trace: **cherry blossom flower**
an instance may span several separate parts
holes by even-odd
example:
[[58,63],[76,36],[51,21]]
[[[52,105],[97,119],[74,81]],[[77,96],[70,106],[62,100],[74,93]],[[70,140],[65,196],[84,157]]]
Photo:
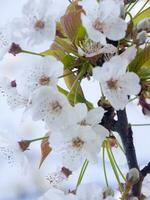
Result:
[[[77,196],[79,200],[103,200],[104,198],[104,196],[103,189],[100,187],[101,186],[95,183],[88,183],[86,184],[82,184],[78,187],[76,195]],[[104,199],[109,200],[115,200],[115,198],[114,197],[109,195],[110,196],[108,196]]]
[[26,170],[22,168],[25,168],[27,165],[27,160],[20,147],[19,144],[10,133],[4,131],[0,133],[0,155],[6,160],[9,165],[9,166],[17,168],[17,170],[24,170],[22,171]]
[[40,87],[42,88],[36,90],[33,94],[31,98],[31,109],[32,115],[34,120],[41,120],[45,121],[48,126],[52,128],[59,129],[66,127],[67,125],[72,123],[72,118],[73,112],[72,107],[69,103],[67,99],[64,95],[60,93],[55,89],[47,86]]
[[[101,147],[103,140],[103,138],[104,134],[106,138],[107,134],[106,130],[100,127],[99,128],[99,132],[97,133],[91,128],[86,126],[84,127],[71,127],[66,129],[62,132],[52,133],[49,139],[50,144],[54,152],[56,151],[56,152],[60,151],[62,154],[62,164],[72,170],[76,170],[77,169],[82,165],[85,160],[86,159],[90,161],[92,163],[97,163],[98,159],[98,155],[101,149]],[[101,138],[101,134],[103,135]]]
[[82,128],[83,127],[87,127],[85,126],[92,128],[93,131],[100,135],[102,140],[104,140],[106,136],[110,135],[109,134],[107,130],[103,126],[99,124],[101,121],[103,117],[105,112],[103,108],[102,107],[98,107],[90,110],[91,111],[87,111],[87,108],[85,104],[76,104],[74,108],[74,117],[76,117],[76,119],[74,119],[74,123],[76,121],[78,125]]
[[93,71],[93,76],[96,80],[100,81],[101,86],[104,94],[108,99],[113,107],[117,110],[123,110],[126,105],[128,102],[128,96],[131,95],[137,95],[140,91],[141,87],[139,83],[140,81],[139,77],[134,73],[132,72],[126,72],[129,61],[125,58],[122,56],[115,56],[110,59],[110,61],[104,63],[102,67],[103,68],[98,67],[94,68]]
[[56,23],[53,15],[50,14],[51,4],[54,3],[50,0],[46,0],[40,1],[35,0],[31,1],[30,0],[24,5],[23,10],[23,14],[22,18],[20,18],[14,19],[13,24],[14,34],[15,36],[19,36],[24,39],[28,39],[27,40],[30,45],[39,44],[43,43],[45,41],[53,41],[55,37],[56,29]]
[[82,14],[82,22],[85,28],[90,39],[94,41],[95,42],[99,42],[104,45],[106,44],[106,38],[110,39],[111,40],[116,41],[121,39],[124,38],[126,29],[127,29],[127,25],[125,21],[120,17],[121,7],[120,9],[120,4],[117,4],[114,0],[110,0],[100,1],[99,3],[95,0],[86,0],[80,3],[85,11],[86,14]]
[[62,189],[62,190],[64,189],[66,185],[64,184],[67,182],[68,178],[72,173],[70,170],[64,167],[62,167],[60,171],[60,169],[56,171],[51,173],[47,176],[47,180],[49,181],[51,187],[54,187],[58,189]]
[[11,42],[11,38],[9,32],[6,28],[0,28],[0,60],[3,58],[6,53],[8,53],[9,50],[11,46],[12,40]]
[[100,42],[95,42],[89,39],[86,39],[83,43],[82,41],[82,45],[81,43],[79,48],[78,46],[78,53],[83,56],[89,57],[93,57],[100,54],[115,54],[117,52],[117,48],[110,44],[106,44],[104,47]]
[[22,108],[27,106],[28,102],[28,99],[23,96],[22,95],[18,93],[17,89],[17,85],[15,80],[12,81],[7,78],[8,77],[1,77],[0,80],[0,93],[4,96],[6,97],[8,105],[9,105],[12,110],[14,110],[18,108]]
[[43,86],[52,86],[56,88],[58,77],[63,74],[63,64],[55,58],[51,56],[43,57],[37,57],[36,60],[34,56],[32,57],[30,57],[29,64],[27,63],[25,63],[25,65],[21,71],[16,79],[17,87],[18,92],[23,95],[29,98],[33,91]]

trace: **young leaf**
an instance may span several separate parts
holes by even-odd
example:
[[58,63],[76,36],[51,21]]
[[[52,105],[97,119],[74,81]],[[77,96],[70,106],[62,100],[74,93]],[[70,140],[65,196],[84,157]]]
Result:
[[146,9],[139,14],[137,16],[133,17],[133,21],[134,25],[138,24],[139,22],[145,18],[149,18],[150,16],[150,7]]
[[149,60],[150,60],[150,46],[148,46],[138,52],[135,58],[129,65],[129,71],[134,71],[132,72],[138,73],[139,71],[145,63]]
[[39,169],[40,168],[44,161],[50,153],[52,150],[53,149],[49,146],[49,142],[47,137],[46,139],[43,139],[41,143],[41,160],[39,165]]
[[[67,96],[69,101],[71,105],[74,105],[74,102],[75,94],[70,94],[68,97],[69,91],[67,91],[61,87],[59,86],[57,86],[57,87],[59,91],[60,92],[66,96]],[[79,95],[78,93],[76,96],[76,103],[85,103],[87,107],[89,110],[93,108],[93,106],[91,102],[87,101],[84,97]]]

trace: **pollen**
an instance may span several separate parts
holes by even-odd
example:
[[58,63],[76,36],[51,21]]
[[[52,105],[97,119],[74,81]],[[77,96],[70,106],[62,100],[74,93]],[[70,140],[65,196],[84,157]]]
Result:
[[103,24],[99,19],[98,17],[94,22],[93,24],[93,28],[97,30],[98,31],[103,32]]
[[48,76],[44,75],[42,75],[39,81],[39,84],[43,86],[46,85],[48,85],[50,81],[50,78]]
[[74,139],[73,138],[72,144],[73,142],[73,147],[78,148],[82,148],[83,144],[84,146],[84,141],[78,137]]
[[118,81],[118,80],[109,79],[111,80],[107,81],[107,85],[109,89],[116,90],[118,87],[118,83],[117,85]]
[[58,101],[54,101],[56,102],[52,102],[51,106],[53,111],[57,112],[55,113],[60,113],[62,109],[62,107]]
[[45,25],[44,21],[40,20],[37,20],[35,24],[35,28],[38,29],[43,29]]

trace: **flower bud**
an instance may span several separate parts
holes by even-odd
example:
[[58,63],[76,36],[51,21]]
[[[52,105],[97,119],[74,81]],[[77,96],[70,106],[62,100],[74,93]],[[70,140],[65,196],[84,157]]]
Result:
[[114,196],[114,190],[113,192],[112,188],[108,187],[106,188],[104,188],[103,193],[103,197],[104,199],[108,197],[109,196]]
[[147,38],[147,32],[145,31],[140,31],[142,32],[138,33],[137,37],[137,41],[139,45],[141,45],[145,43]]
[[22,51],[21,47],[17,44],[16,43],[12,43],[10,49],[9,48],[9,53],[10,53],[15,56],[20,53],[22,52]]
[[150,31],[150,18],[146,18],[142,20],[137,24],[137,31],[145,30],[146,31]]
[[134,168],[132,168],[132,170],[131,168],[129,172],[128,172],[126,177],[127,181],[128,182],[132,185],[136,184],[139,180],[140,176],[138,169]]
[[30,140],[21,140],[23,141],[19,141],[18,143],[22,151],[26,151],[30,145],[31,141],[30,143]]

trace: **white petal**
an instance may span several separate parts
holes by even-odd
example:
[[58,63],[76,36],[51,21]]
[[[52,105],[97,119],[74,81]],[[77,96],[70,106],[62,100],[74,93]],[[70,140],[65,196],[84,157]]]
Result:
[[106,128],[101,125],[94,125],[92,128],[97,135],[97,136],[99,139],[100,142],[101,140],[101,144],[98,145],[101,145],[103,141],[104,141],[107,136],[109,136],[109,132]]
[[133,46],[128,48],[121,54],[120,55],[123,59],[127,59],[128,60],[128,64],[135,58],[137,50],[135,45]]
[[128,72],[121,78],[121,82],[122,86],[126,91],[128,95],[136,95],[140,92],[141,88],[140,83],[139,85],[140,80],[138,76],[139,75],[137,75],[133,72]]
[[128,102],[128,96],[126,92],[125,93],[123,89],[121,90],[103,90],[103,91],[105,95],[108,99],[112,106],[117,110],[123,110],[127,104]]
[[74,109],[74,113],[72,114],[74,114],[73,118],[77,118],[75,120],[75,122],[81,122],[84,118],[85,120],[85,118],[87,114],[87,108],[85,104],[83,103],[79,103],[75,105]]
[[[117,3],[113,0],[103,0],[105,1],[101,1],[99,5],[100,5],[99,8],[99,15],[100,19],[102,19],[104,21],[108,20],[109,18],[113,16],[113,18],[119,17],[120,13],[120,6],[116,4]],[[115,9],[115,13],[114,11]]]
[[127,26],[126,22],[122,19],[120,18],[116,18],[113,20],[109,20],[104,28],[104,33],[108,39],[115,41],[117,41],[125,37]]
[[92,23],[95,21],[91,21],[86,15],[82,14],[82,21],[83,25],[86,29],[88,35],[90,39],[94,41],[95,42],[99,42],[103,45],[106,45],[106,37],[101,32],[96,30],[96,29],[93,28]]
[[91,110],[87,113],[86,120],[87,123],[93,125],[100,123],[103,116],[105,112],[103,108],[99,107],[95,108]]

